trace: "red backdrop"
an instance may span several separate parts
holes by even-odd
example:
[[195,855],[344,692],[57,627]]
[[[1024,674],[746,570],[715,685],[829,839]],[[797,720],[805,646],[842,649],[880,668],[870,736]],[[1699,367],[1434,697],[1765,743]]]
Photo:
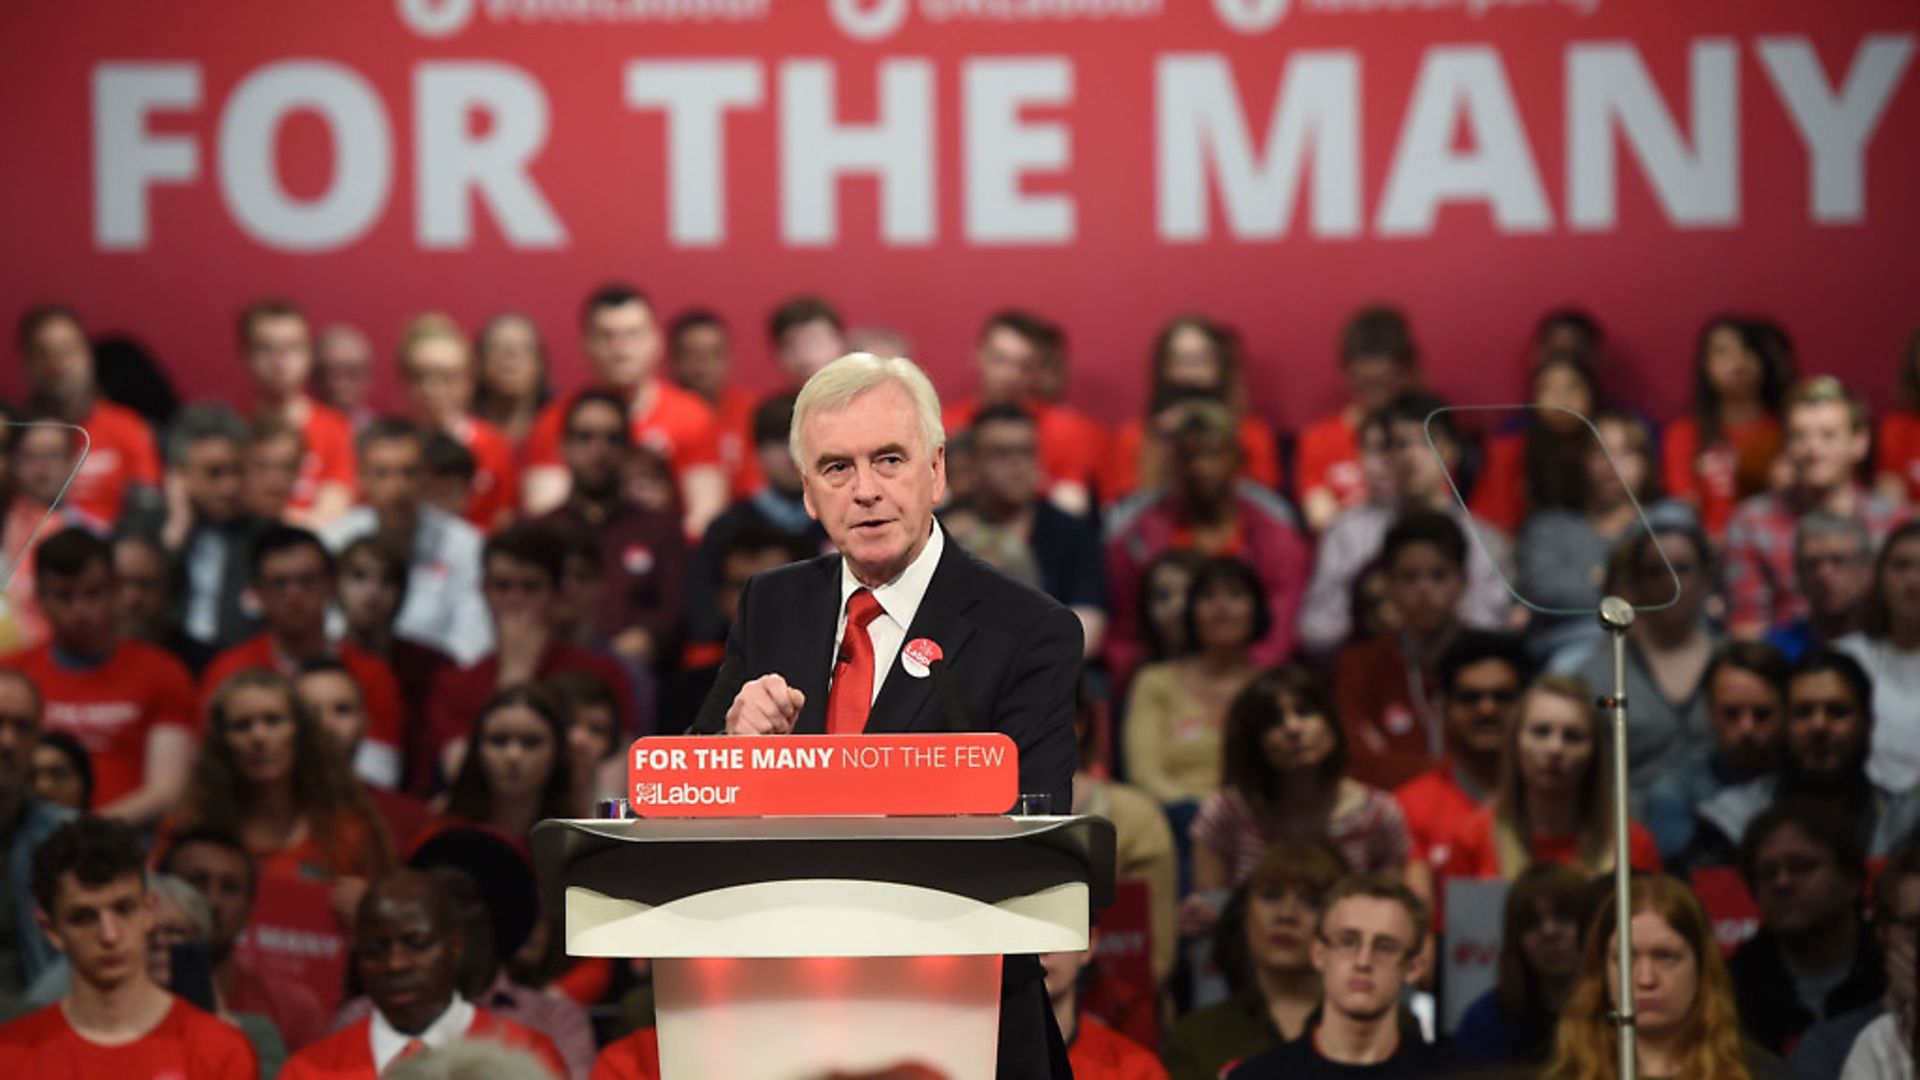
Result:
[[[494,0],[72,2],[4,5],[0,29],[7,93],[0,310],[56,298],[76,304],[99,332],[134,332],[197,394],[235,389],[231,312],[264,292],[295,297],[321,322],[350,320],[387,344],[410,312],[441,308],[472,324],[505,307],[530,311],[546,329],[563,383],[581,371],[572,313],[588,285],[618,275],[652,290],[666,309],[710,303],[739,326],[742,379],[772,384],[760,323],[775,300],[803,288],[828,294],[857,322],[900,328],[949,393],[970,388],[968,349],[980,317],[998,304],[1025,303],[1063,320],[1073,337],[1076,402],[1110,419],[1141,407],[1144,357],[1155,326],[1186,308],[1215,313],[1246,333],[1255,403],[1274,420],[1294,425],[1338,400],[1333,348],[1343,314],[1367,299],[1393,298],[1412,314],[1437,387],[1463,401],[1517,397],[1529,324],[1547,306],[1577,300],[1605,321],[1616,349],[1615,391],[1665,413],[1684,401],[1692,333],[1721,308],[1769,311],[1797,336],[1806,370],[1839,372],[1884,401],[1905,339],[1920,322],[1912,264],[1920,229],[1920,78],[1911,62],[1920,9],[1908,0],[1671,3],[1660,0]],[[671,152],[666,109],[627,103],[633,80],[642,99],[678,96],[679,152]],[[817,161],[865,156],[892,171],[832,176]],[[716,87],[733,106],[708,113],[681,106]],[[669,229],[672,171],[681,170],[681,228]],[[857,128],[887,118],[891,138],[861,145]],[[720,117],[718,144],[701,149],[700,117]],[[477,195],[459,183],[464,168],[490,176]],[[675,85],[666,61],[700,62]],[[820,190],[838,213],[826,237]]]

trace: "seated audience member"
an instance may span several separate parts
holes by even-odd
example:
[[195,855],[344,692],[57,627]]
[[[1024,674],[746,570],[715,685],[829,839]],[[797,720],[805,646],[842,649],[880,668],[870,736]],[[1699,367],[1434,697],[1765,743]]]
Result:
[[106,541],[82,530],[69,529],[42,542],[36,557],[36,590],[51,626],[51,641],[0,662],[30,679],[40,692],[46,729],[71,733],[87,748],[96,775],[96,811],[107,816],[147,825],[170,809],[180,794],[192,759],[196,725],[192,681],[178,661],[152,645],[118,639],[113,608],[116,588],[111,547]]
[[1173,1080],[1216,1080],[1234,1064],[1304,1035],[1321,1005],[1322,979],[1313,960],[1313,943],[1323,895],[1349,872],[1337,849],[1318,837],[1294,836],[1277,841],[1225,904],[1213,934],[1213,960],[1231,990],[1230,1000],[1190,1012],[1175,1023],[1167,1039],[1163,1057]]
[[90,817],[60,825],[33,855],[32,888],[40,930],[67,957],[72,985],[59,1001],[0,1028],[0,1061],[21,1077],[191,1077],[195,1080],[255,1080],[261,1074],[253,1051],[241,1031],[169,994],[152,981],[146,959],[154,912],[145,877],[145,853],[138,833],[126,823]]
[[[455,517],[467,520],[479,470],[473,453],[445,431],[431,431],[423,445],[423,500],[426,504]],[[477,525],[484,532],[488,526]]]
[[[1522,700],[1517,723],[1510,729],[1504,750],[1501,783],[1491,805],[1459,823],[1449,839],[1449,856],[1439,871],[1449,877],[1514,879],[1535,862],[1568,863],[1591,878],[1611,871],[1616,859],[1612,793],[1613,761],[1611,727],[1600,717],[1591,688],[1579,680],[1555,674],[1537,677]],[[1628,858],[1634,869],[1657,870],[1660,864],[1654,838],[1637,822],[1631,822]]]
[[1343,648],[1334,661],[1332,682],[1351,757],[1350,775],[1362,782],[1391,790],[1442,763],[1435,751],[1442,745],[1444,728],[1439,697],[1437,664],[1460,630],[1458,611],[1465,579],[1467,541],[1450,516],[1432,512],[1412,512],[1396,523],[1385,538],[1382,560],[1387,577],[1386,596],[1399,621],[1393,632]]
[[[1544,607],[1577,610],[1596,610],[1602,594],[1609,555],[1620,542],[1641,528],[1636,499],[1643,504],[1652,502],[1658,490],[1652,459],[1652,434],[1645,421],[1633,413],[1605,409],[1593,419],[1599,441],[1581,427],[1584,455],[1570,468],[1577,468],[1584,481],[1578,505],[1537,508],[1526,517],[1515,546],[1516,588],[1520,595]],[[1574,643],[1600,636],[1602,632],[1592,615],[1556,616],[1533,612],[1528,622],[1527,637],[1533,656],[1543,659]]]
[[[652,447],[670,462],[684,514],[685,534],[696,537],[727,503],[727,479],[719,458],[719,428],[712,409],[704,400],[660,377],[661,338],[651,300],[628,285],[608,284],[593,292],[583,306],[581,320],[583,343],[599,384],[624,402],[634,443]],[[522,493],[525,511],[535,517],[561,504],[567,496],[567,473],[561,450],[570,398],[546,405],[527,438]]]
[[729,499],[748,498],[763,482],[752,444],[752,416],[756,403],[754,396],[733,382],[732,333],[723,317],[708,308],[694,308],[681,311],[669,322],[666,333],[669,376],[675,385],[702,398],[714,412],[719,431],[720,462],[727,476]]
[[1150,562],[1142,574],[1134,612],[1140,626],[1143,665],[1170,660],[1183,655],[1186,649],[1187,602],[1194,574],[1208,560],[1192,550],[1175,550],[1163,553]]
[[1827,804],[1852,823],[1870,858],[1882,858],[1894,851],[1920,822],[1920,803],[1910,791],[1891,791],[1873,783],[1866,771],[1874,724],[1872,680],[1852,657],[1833,650],[1814,650],[1793,665],[1787,687],[1784,739],[1778,771],[1720,791],[1698,808],[1694,838],[1685,862],[1689,869],[1736,864],[1739,841],[1758,814],[1780,801],[1805,800]]
[[1754,819],[1741,843],[1741,867],[1760,914],[1760,929],[1743,943],[1728,963],[1747,1037],[1776,1054],[1785,1054],[1811,1024],[1878,1002],[1886,989],[1880,944],[1865,921],[1859,902],[1867,877],[1865,855],[1849,821],[1819,803],[1778,803]]
[[403,607],[409,580],[409,557],[405,549],[389,544],[376,536],[366,536],[347,544],[338,554],[338,600],[345,627],[341,641],[385,662],[398,684],[409,721],[406,754],[410,762],[424,745],[425,726],[417,719],[426,715],[431,687],[441,671],[454,667],[454,661],[438,649],[398,634],[395,619]]
[[1901,360],[1894,405],[1881,419],[1875,444],[1874,486],[1884,497],[1897,502],[1920,502],[1920,332],[1907,341]]
[[1696,810],[1723,790],[1774,774],[1779,765],[1785,719],[1789,662],[1772,646],[1757,642],[1731,642],[1717,651],[1703,680],[1715,742],[1695,753],[1682,767],[1666,773],[1649,785],[1645,817],[1660,849],[1663,860],[1678,865],[1691,846],[1697,822]]
[[1739,501],[1766,488],[1781,445],[1781,407],[1792,373],[1792,357],[1774,343],[1757,320],[1724,314],[1709,321],[1696,338],[1694,390],[1690,411],[1667,426],[1662,441],[1664,487],[1669,495],[1697,508],[1710,537],[1720,541]]
[[1196,394],[1226,403],[1225,439],[1237,452],[1230,463],[1229,478],[1244,478],[1269,491],[1279,488],[1278,441],[1272,428],[1252,413],[1246,394],[1240,337],[1231,329],[1202,315],[1188,314],[1173,319],[1157,335],[1150,363],[1147,417],[1129,420],[1114,435],[1101,485],[1102,497],[1111,503],[1138,492],[1154,493],[1175,482],[1179,411],[1168,406]]
[[1863,629],[1835,641],[1834,648],[1855,658],[1871,678],[1876,691],[1873,702],[1874,726],[1867,768],[1870,779],[1887,790],[1908,791],[1920,785],[1920,697],[1914,690],[1920,686],[1920,522],[1909,522],[1889,537],[1881,551],[1874,574]]
[[1464,537],[1473,528],[1479,536],[1466,550],[1464,589],[1459,606],[1461,622],[1472,627],[1497,630],[1510,628],[1512,604],[1501,569],[1510,559],[1510,541],[1495,528],[1471,521],[1454,500],[1447,471],[1459,472],[1467,445],[1449,412],[1432,417],[1432,439],[1446,465],[1444,470],[1428,444],[1428,417],[1445,404],[1431,395],[1414,391],[1395,398],[1373,421],[1385,425],[1385,444],[1396,500],[1389,502],[1368,502],[1345,511],[1324,531],[1298,625],[1303,646],[1317,653],[1329,653],[1348,639],[1353,620],[1350,601],[1354,580],[1383,553],[1385,534],[1403,517],[1416,512],[1437,512],[1453,518]]
[[299,432],[306,451],[291,503],[289,522],[322,530],[341,517],[353,503],[355,478],[353,425],[341,414],[315,400],[308,392],[313,360],[309,325],[301,310],[282,300],[264,300],[248,305],[237,318],[239,342],[250,381],[255,417],[275,417]]
[[574,790],[569,800],[574,806],[591,812],[601,799],[625,797],[627,770],[625,749],[628,743],[618,715],[618,704],[610,689],[598,677],[572,670],[546,680],[547,689],[555,696],[564,713],[567,751]]
[[1557,351],[1571,351],[1581,354],[1593,365],[1604,372],[1605,336],[1603,326],[1587,311],[1575,305],[1549,310],[1536,325],[1532,342],[1536,357]]
[[1873,926],[1883,952],[1888,992],[1883,1006],[1864,1009],[1810,1028],[1789,1059],[1796,1078],[1811,1080],[1838,1075],[1841,1080],[1911,1080],[1915,1072],[1911,1020],[1916,1003],[1916,936],[1920,936],[1920,847],[1908,846],[1891,858],[1875,879],[1873,889]]
[[1116,1031],[1080,1007],[1080,978],[1090,965],[1098,938],[1097,929],[1087,951],[1043,953],[1039,958],[1045,974],[1046,990],[1067,1049],[1073,1080],[1167,1080],[1168,1073],[1152,1050]]
[[1311,954],[1324,988],[1318,1020],[1301,1036],[1243,1062],[1226,1073],[1229,1080],[1250,1080],[1348,1077],[1426,1078],[1446,1072],[1451,1056],[1425,1043],[1399,1023],[1400,995],[1420,979],[1426,962],[1424,948],[1429,916],[1427,905],[1394,875],[1360,873],[1335,884],[1321,900]]
[[971,429],[978,462],[978,484],[969,500],[941,514],[943,529],[963,547],[1007,575],[1046,592],[1075,613],[1082,623],[1086,656],[1098,656],[1107,622],[1105,580],[1099,536],[1089,521],[1066,513],[1040,495],[1041,478],[1037,453],[1037,428],[1033,417],[1018,406],[994,404],[975,410]]
[[[64,732],[41,732],[32,745],[31,793],[33,798],[48,805],[84,813],[92,804],[94,791],[94,778],[90,758],[84,746],[71,734]],[[35,716],[40,715],[36,692]]]
[[[741,594],[748,580],[760,572],[812,557],[819,552],[820,544],[770,528],[750,523],[728,531],[726,541],[717,548],[717,562],[711,566],[715,576],[710,582],[689,581],[687,593],[689,599],[703,593],[712,595],[719,622],[713,624],[716,635],[712,641],[697,640],[683,653],[679,672],[668,674],[657,715],[668,729],[696,713],[718,674],[723,658],[725,637],[738,613]],[[703,556],[696,556],[697,568]]]
[[538,328],[528,317],[514,313],[503,313],[490,318],[479,331],[474,349],[477,362],[474,414],[499,429],[517,450],[522,447],[541,409],[548,403],[549,394],[546,351]]
[[1300,433],[1293,485],[1310,530],[1322,534],[1341,513],[1364,504],[1374,497],[1362,462],[1361,429],[1365,420],[1419,383],[1418,351],[1404,317],[1397,309],[1382,306],[1363,309],[1350,318],[1341,332],[1340,363],[1349,401],[1336,413],[1309,423]]
[[1089,769],[1097,752],[1096,719],[1100,706],[1084,678],[1079,690],[1074,729],[1079,748],[1078,766],[1074,774],[1072,813],[1103,817],[1113,823],[1116,836],[1115,876],[1118,881],[1144,880],[1148,892],[1149,945],[1155,984],[1163,985],[1175,965],[1179,937],[1175,919],[1178,885],[1177,851],[1167,819],[1151,796],[1135,786],[1095,774]]
[[366,503],[349,511],[322,535],[336,553],[362,537],[375,536],[411,556],[404,602],[394,625],[394,632],[435,648],[459,662],[470,663],[489,651],[493,640],[480,592],[482,537],[469,523],[425,503],[422,492],[424,435],[419,428],[405,421],[381,419],[370,424],[358,436],[359,484]]
[[268,977],[242,963],[235,948],[241,934],[251,923],[258,890],[258,869],[253,857],[239,837],[220,826],[185,830],[172,835],[157,865],[161,873],[178,876],[201,894],[211,911],[212,931],[209,939],[215,1002],[223,1014],[249,1013],[268,1017],[289,1049],[296,1050],[326,1034],[329,1020],[320,1001],[299,981]]
[[1539,357],[1532,372],[1529,401],[1536,407],[1510,418],[1513,426],[1493,432],[1485,442],[1485,463],[1474,487],[1470,506],[1478,520],[1492,523],[1510,536],[1530,514],[1550,510],[1582,510],[1586,503],[1586,459],[1594,439],[1582,419],[1595,411],[1600,398],[1597,376],[1584,352],[1548,352]]
[[111,540],[117,587],[116,596],[116,619],[121,637],[153,644],[177,657],[195,678],[211,659],[214,652],[188,635],[170,616],[174,609],[173,595],[175,582],[166,550],[154,536],[144,533],[131,532],[118,534]]
[[513,446],[504,434],[488,422],[471,414],[476,382],[467,338],[448,315],[428,313],[412,319],[403,331],[398,351],[399,367],[411,405],[412,418],[425,429],[446,435],[471,455],[474,467],[463,516],[483,532],[512,520],[519,507],[519,481]]
[[[1633,878],[1630,889],[1630,935],[1633,960],[1638,1075],[1649,1077],[1710,1077],[1734,1080],[1767,1080],[1776,1075],[1779,1062],[1764,1051],[1742,1041],[1733,987],[1709,918],[1691,889],[1672,877],[1656,874]],[[1617,902],[1610,890],[1586,935],[1578,983],[1563,1009],[1555,1032],[1553,1054],[1542,1076],[1548,1080],[1615,1080],[1618,1076],[1618,1034],[1612,1017],[1617,1005]]]
[[311,389],[316,399],[348,419],[350,428],[356,432],[375,417],[370,402],[373,377],[374,349],[364,332],[351,324],[335,323],[323,329],[316,338],[314,371]]
[[1211,556],[1233,556],[1252,566],[1272,617],[1251,649],[1254,661],[1265,666],[1279,662],[1294,650],[1294,626],[1305,585],[1310,552],[1290,508],[1276,495],[1236,480],[1237,460],[1243,453],[1233,439],[1232,412],[1215,400],[1192,400],[1182,406],[1170,431],[1172,488],[1167,494],[1149,498],[1110,519],[1107,552],[1108,595],[1113,598],[1115,618],[1107,636],[1108,662],[1122,678],[1139,664],[1142,651],[1139,628],[1133,620],[1133,602],[1145,567],[1163,551],[1189,547]]
[[248,427],[246,440],[242,447],[241,502],[246,512],[266,521],[277,522],[287,519],[305,455],[305,448],[299,431],[277,417],[268,416],[258,419]]
[[584,671],[606,682],[621,705],[619,714],[628,725],[635,713],[632,691],[626,675],[614,660],[564,639],[557,633],[556,612],[565,573],[565,542],[553,529],[538,525],[517,525],[497,533],[486,542],[483,595],[501,647],[468,667],[441,673],[427,713],[428,741],[445,776],[452,777],[468,747],[465,738],[484,705],[502,690],[570,670]]
[[46,972],[57,964],[57,953],[35,923],[33,895],[28,887],[35,849],[73,816],[73,808],[41,795],[34,765],[42,712],[39,692],[30,680],[16,672],[0,671],[0,840],[4,840],[7,875],[4,890],[4,923],[0,925],[0,1016],[19,1016],[27,1002],[25,995]]
[[[16,327],[16,344],[21,355],[29,392],[29,413],[86,430],[88,452],[65,495],[67,503],[97,521],[112,525],[126,515],[147,515],[160,511],[161,469],[153,434],[138,413],[104,399],[96,382],[94,351],[77,313],[65,306],[51,305],[28,310]],[[71,446],[80,442],[71,431],[62,433]]]
[[1064,512],[1078,516],[1087,514],[1093,507],[1093,492],[1108,452],[1106,432],[1091,419],[1037,393],[1041,369],[1052,362],[1064,365],[1064,335],[1057,325],[1029,312],[1009,309],[995,312],[984,322],[975,345],[974,358],[980,376],[978,397],[957,400],[942,411],[943,424],[949,433],[972,428],[985,408],[1017,409],[1032,419],[1034,453],[1029,455],[1038,470],[1033,491]]
[[1588,876],[1565,865],[1541,863],[1530,866],[1513,883],[1505,899],[1496,985],[1467,1006],[1450,1044],[1463,1063],[1484,1067],[1535,1067],[1544,1064],[1551,1050],[1554,1027],[1580,976],[1581,934],[1592,906]]
[[[1722,640],[1704,614],[1714,581],[1712,553],[1691,513],[1676,505],[1648,517],[1654,531],[1631,530],[1608,563],[1607,590],[1640,606],[1640,613],[1626,633],[1626,656],[1631,810],[1642,815],[1648,793],[1655,781],[1677,770],[1712,745],[1704,678]],[[1613,691],[1615,674],[1612,640],[1608,635],[1574,647],[1553,659],[1551,670],[1583,679],[1588,686]]]
[[1123,742],[1130,780],[1170,809],[1182,808],[1174,821],[1177,836],[1198,802],[1220,787],[1221,757],[1228,707],[1260,669],[1250,654],[1252,644],[1262,637],[1271,619],[1266,601],[1251,569],[1237,559],[1223,558],[1206,561],[1196,570],[1189,593],[1184,634],[1188,647],[1184,656],[1142,668],[1132,682],[1123,725]]
[[535,823],[545,819],[581,817],[587,809],[576,804],[563,704],[553,695],[538,685],[508,685],[477,711],[467,752],[449,786],[445,813],[456,820],[493,827],[514,838],[526,838]]
[[1874,553],[1872,537],[1860,520],[1819,511],[1805,515],[1794,528],[1794,580],[1808,603],[1807,615],[1769,629],[1766,640],[1782,651],[1790,662],[1812,648],[1824,647],[1863,630],[1874,584]]
[[1809,614],[1809,600],[1795,589],[1794,536],[1799,519],[1817,510],[1859,520],[1878,543],[1906,518],[1906,509],[1860,487],[1854,475],[1868,453],[1870,434],[1864,401],[1831,376],[1820,376],[1797,384],[1786,397],[1785,454],[1792,480],[1785,490],[1763,492],[1741,503],[1728,523],[1725,548],[1729,630],[1739,636],[1754,637]]
[[1532,672],[1524,648],[1516,636],[1469,630],[1459,635],[1439,658],[1439,684],[1443,703],[1445,759],[1394,790],[1412,839],[1414,855],[1432,866],[1446,863],[1448,834],[1455,824],[1489,804],[1499,787],[1501,758],[1509,729],[1517,722],[1519,702]]
[[549,1038],[477,1007],[457,993],[458,966],[465,943],[446,892],[426,872],[400,869],[371,885],[354,920],[353,968],[373,1007],[371,1015],[296,1053],[280,1076],[284,1080],[373,1080],[413,1048],[436,1051],[455,1043],[492,1040],[531,1052],[545,1065],[550,1080],[568,1077],[567,1065]]
[[72,527],[104,536],[107,523],[70,505],[61,505],[61,492],[71,475],[77,454],[71,431],[58,427],[9,428],[12,438],[11,455],[3,485],[11,495],[0,499],[5,508],[0,528],[0,556],[11,569],[0,605],[0,652],[11,652],[38,646],[48,638],[47,622],[34,591],[34,562],[37,546],[45,537]]
[[586,623],[591,640],[605,642],[610,652],[624,662],[645,667],[664,667],[678,659],[683,595],[687,570],[686,545],[676,515],[647,509],[623,497],[620,467],[633,448],[624,406],[615,394],[590,390],[574,397],[566,412],[562,453],[570,479],[566,500],[536,524],[582,531],[598,538],[605,575]]
[[[364,690],[356,672],[340,659],[326,657],[302,663],[293,678],[296,697],[347,762],[354,761],[367,737],[370,721]],[[408,793],[371,784],[361,776],[359,786],[380,817],[397,851],[407,851],[426,829],[431,818],[424,803]]]
[[[151,980],[162,989],[186,998],[190,992],[186,986],[176,984],[175,946],[208,945],[213,936],[211,908],[205,898],[193,886],[177,876],[157,874],[150,877],[149,886],[153,901],[153,927],[148,939],[147,963]],[[252,1013],[233,1013],[219,1009],[216,1003],[214,1014],[241,1031],[254,1051],[262,1077],[275,1077],[289,1053],[283,1038],[268,1016]],[[180,980],[183,984],[189,976],[182,970]]]
[[799,295],[784,300],[769,313],[767,321],[768,344],[778,364],[787,377],[791,390],[796,391],[824,366],[850,351],[846,343],[844,318],[829,302],[819,296]]
[[218,654],[207,668],[200,682],[201,709],[226,679],[248,668],[263,668],[291,678],[307,663],[337,658],[362,688],[368,726],[350,761],[357,776],[383,789],[397,787],[402,779],[402,739],[407,716],[397,681],[379,657],[364,652],[348,641],[335,645],[327,633],[326,618],[337,592],[335,558],[314,533],[293,526],[277,525],[269,527],[255,542],[250,558],[254,590],[264,617],[265,631]]
[[249,582],[248,554],[254,539],[270,523],[246,511],[241,500],[242,452],[245,430],[236,415],[222,405],[192,405],[180,410],[168,434],[169,471],[185,496],[169,517],[161,538],[172,552],[177,588],[177,609],[170,620],[210,655],[257,631],[258,620],[246,601]]
[[1227,889],[1250,874],[1270,845],[1281,836],[1300,834],[1323,837],[1335,845],[1354,871],[1405,874],[1414,848],[1399,804],[1386,792],[1349,778],[1345,773],[1347,750],[1343,729],[1324,681],[1304,664],[1287,664],[1261,675],[1236,697],[1229,709],[1223,746],[1222,787],[1204,800],[1192,827],[1195,890]]
[[213,691],[208,709],[207,734],[184,799],[171,824],[177,830],[237,823],[237,832],[264,875],[331,883],[334,909],[344,925],[350,917],[367,882],[390,868],[394,860],[392,839],[330,737],[301,704],[289,680],[269,670],[253,668],[234,674]]

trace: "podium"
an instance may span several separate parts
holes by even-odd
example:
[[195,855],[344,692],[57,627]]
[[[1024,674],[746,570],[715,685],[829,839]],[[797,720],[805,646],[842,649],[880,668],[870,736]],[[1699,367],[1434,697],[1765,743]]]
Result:
[[917,1063],[950,1080],[990,1080],[994,1076],[1002,955],[1086,949],[1091,911],[1111,902],[1116,842],[1111,823],[1098,817],[968,817],[555,820],[538,824],[531,837],[548,910],[562,913],[565,947],[570,955],[653,959],[662,1074],[667,1079],[806,1080]]

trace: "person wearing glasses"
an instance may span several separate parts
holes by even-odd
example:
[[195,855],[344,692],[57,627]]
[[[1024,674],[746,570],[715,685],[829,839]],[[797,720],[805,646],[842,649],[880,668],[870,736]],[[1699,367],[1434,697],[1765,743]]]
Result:
[[1394,875],[1362,874],[1340,880],[1323,897],[1310,953],[1324,987],[1320,1015],[1301,1037],[1240,1063],[1226,1074],[1229,1080],[1316,1080],[1320,1078],[1425,1078],[1445,1074],[1451,1062],[1447,1053],[1421,1041],[1400,1025],[1399,1007],[1403,991],[1417,981],[1425,965],[1423,948],[1429,916],[1426,905]]
[[1766,639],[1792,662],[1814,647],[1822,647],[1862,632],[1868,618],[1875,581],[1874,541],[1866,526],[1860,520],[1820,511],[1801,517],[1794,534],[1794,565],[1796,586],[1807,599],[1806,615],[1772,627]]

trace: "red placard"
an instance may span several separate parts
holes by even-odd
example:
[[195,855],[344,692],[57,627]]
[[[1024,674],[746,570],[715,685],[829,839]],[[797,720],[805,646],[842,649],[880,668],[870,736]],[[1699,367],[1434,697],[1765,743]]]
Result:
[[847,816],[927,816],[1006,813],[1018,796],[1017,749],[1006,735],[991,733],[954,735],[733,737],[727,738],[648,737],[635,741],[629,752],[629,801],[636,814],[647,817]]

